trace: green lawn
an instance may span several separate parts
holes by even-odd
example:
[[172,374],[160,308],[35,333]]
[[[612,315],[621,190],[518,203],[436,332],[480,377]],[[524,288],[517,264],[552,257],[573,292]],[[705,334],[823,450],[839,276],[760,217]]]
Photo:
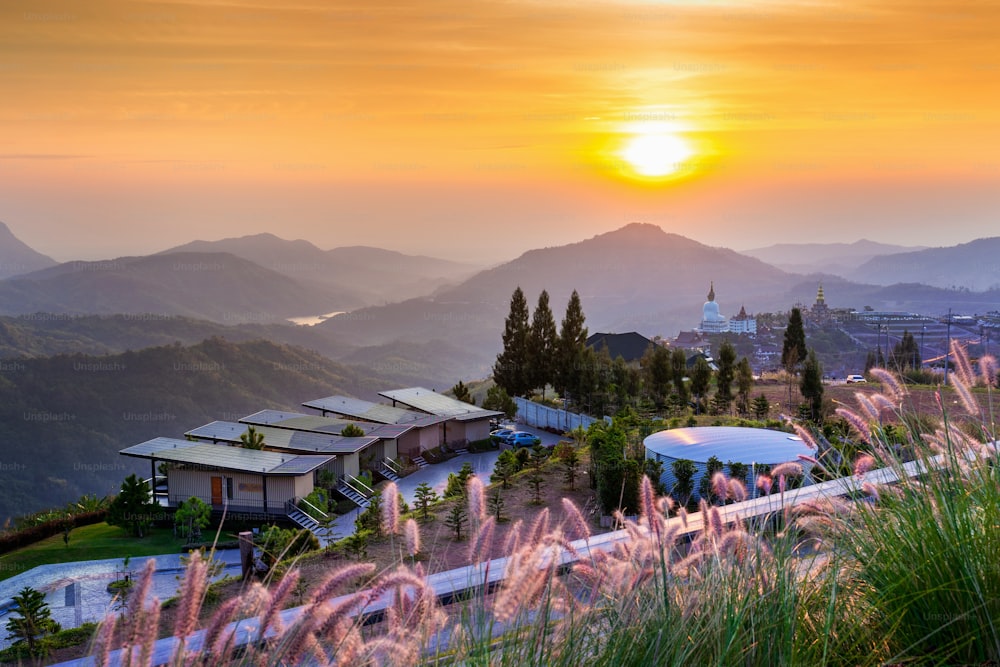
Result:
[[69,545],[64,545],[62,533],[26,547],[0,556],[0,580],[6,579],[40,565],[75,561],[179,553],[186,540],[174,537],[171,529],[151,529],[145,538],[129,537],[121,528],[99,523],[76,528],[71,532]]

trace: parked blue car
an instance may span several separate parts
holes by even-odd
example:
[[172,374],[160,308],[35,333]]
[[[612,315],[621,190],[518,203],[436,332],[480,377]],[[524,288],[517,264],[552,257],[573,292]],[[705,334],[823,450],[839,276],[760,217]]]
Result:
[[531,433],[522,431],[517,431],[505,437],[504,443],[517,447],[529,447],[540,444],[541,441],[539,437]]
[[516,432],[512,429],[508,428],[499,428],[491,431],[490,436],[493,441],[498,443],[500,442],[504,442],[505,438]]

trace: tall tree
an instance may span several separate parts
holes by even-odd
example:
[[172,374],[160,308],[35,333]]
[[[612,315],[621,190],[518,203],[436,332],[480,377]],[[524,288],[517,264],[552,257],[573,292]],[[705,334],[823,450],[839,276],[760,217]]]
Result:
[[909,369],[920,369],[922,361],[918,346],[913,336],[908,330],[904,330],[901,340],[893,347],[890,358],[890,363],[893,369],[902,372]]
[[781,360],[782,365],[791,371],[806,359],[807,353],[805,334],[800,308],[794,307],[791,312],[784,335]]
[[149,484],[145,481],[140,479],[133,473],[124,480],[117,495],[109,506],[106,522],[110,525],[122,527],[137,537],[142,537],[145,530],[152,521],[152,515],[161,507],[152,501]]
[[674,387],[674,392],[678,397],[682,404],[686,404],[688,400],[688,389],[684,379],[687,377],[687,357],[682,349],[678,348],[673,350],[671,356],[672,376]]
[[502,387],[495,385],[490,387],[483,401],[482,408],[489,410],[494,410],[503,412],[508,419],[513,419],[517,411],[517,407],[516,403]]
[[741,416],[746,416],[750,411],[750,392],[752,391],[754,384],[753,372],[748,359],[744,355],[737,366],[736,373],[737,395],[737,409]]
[[691,383],[690,389],[696,400],[696,413],[700,413],[703,407],[703,401],[709,387],[712,373],[711,368],[703,356],[698,356],[690,374]]
[[468,386],[465,385],[463,381],[459,380],[450,390],[455,399],[466,403],[475,404],[474,400],[471,396]]
[[29,653],[33,656],[39,656],[44,654],[44,645],[41,641],[45,635],[57,632],[61,629],[59,624],[51,618],[51,610],[46,602],[44,593],[30,587],[26,586],[10,599],[15,604],[11,610],[12,615],[7,621],[8,639],[13,639],[15,643],[23,641],[27,646]]
[[529,361],[528,376],[533,387],[542,389],[543,398],[546,384],[554,382],[556,365],[555,358],[558,342],[558,336],[555,321],[549,303],[549,294],[543,289],[539,296],[538,302],[532,316],[529,339]]
[[647,351],[642,360],[642,368],[648,394],[658,408],[662,408],[670,391],[673,378],[673,373],[671,353],[669,349],[662,345],[654,344]]
[[493,377],[497,384],[505,389],[512,396],[523,396],[532,388],[529,373],[529,320],[528,307],[522,289],[518,286],[512,294],[510,309],[505,325],[503,336],[503,350],[498,356],[493,368]]
[[806,359],[807,352],[803,322],[800,309],[796,307],[792,309],[784,335],[781,362],[788,375],[788,406],[792,406],[792,394],[793,378],[797,373],[799,365]]
[[809,410],[812,421],[819,423],[822,416],[822,401],[824,389],[822,382],[822,368],[814,350],[810,349],[804,366],[800,386],[800,391],[803,397],[809,401]]
[[716,375],[717,385],[717,395],[721,403],[723,403],[727,409],[732,400],[732,384],[735,376],[736,352],[732,344],[728,340],[724,340],[719,349],[718,370]]
[[585,318],[578,293],[574,289],[568,302],[565,315],[562,321],[557,343],[556,357],[555,388],[562,395],[571,394],[576,389],[578,369],[585,346],[588,333],[585,323]]

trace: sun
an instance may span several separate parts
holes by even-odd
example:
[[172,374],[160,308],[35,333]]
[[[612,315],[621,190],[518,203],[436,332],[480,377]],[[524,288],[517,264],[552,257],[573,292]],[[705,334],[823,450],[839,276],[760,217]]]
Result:
[[685,161],[695,153],[681,137],[669,132],[645,132],[636,135],[627,141],[620,153],[621,157],[637,175],[650,178],[661,178],[673,175],[685,168]]

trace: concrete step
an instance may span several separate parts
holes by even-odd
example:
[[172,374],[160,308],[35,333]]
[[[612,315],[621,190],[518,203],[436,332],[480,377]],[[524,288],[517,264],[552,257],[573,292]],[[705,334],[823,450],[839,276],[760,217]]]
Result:
[[421,468],[426,467],[428,464],[426,460],[421,456],[417,456],[411,460]]

